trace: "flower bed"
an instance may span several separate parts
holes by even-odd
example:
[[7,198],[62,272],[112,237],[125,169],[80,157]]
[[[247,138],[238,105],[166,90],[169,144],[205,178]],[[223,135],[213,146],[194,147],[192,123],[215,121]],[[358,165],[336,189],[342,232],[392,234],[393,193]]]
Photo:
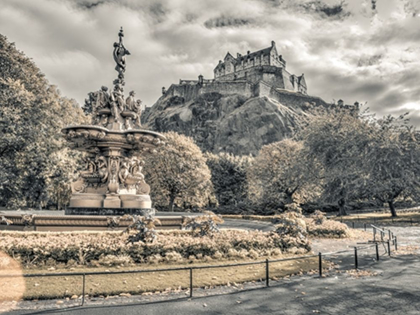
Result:
[[132,244],[127,244],[127,235],[119,232],[20,232],[5,231],[0,232],[0,250],[5,252],[25,265],[32,265],[77,264],[81,265],[102,264],[109,265],[123,263],[179,262],[185,260],[201,260],[243,258],[257,258],[261,256],[277,256],[283,253],[304,254],[310,249],[308,244],[303,244],[297,239],[291,236],[281,236],[274,232],[248,231],[234,231],[224,230],[219,233],[215,233],[210,236],[200,237],[193,237],[189,231],[160,231],[156,241],[150,244],[139,242]]

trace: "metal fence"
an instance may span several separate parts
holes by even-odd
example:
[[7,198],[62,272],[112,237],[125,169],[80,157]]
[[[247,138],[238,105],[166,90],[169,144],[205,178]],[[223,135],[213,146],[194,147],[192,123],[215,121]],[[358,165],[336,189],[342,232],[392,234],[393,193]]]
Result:
[[[294,261],[318,257],[318,271],[319,277],[323,277],[323,259],[339,255],[351,253],[346,258],[354,258],[354,262],[351,267],[357,270],[360,265],[360,261],[359,254],[360,250],[374,249],[373,254],[368,256],[373,256],[376,261],[380,261],[379,244],[383,244],[386,252],[390,257],[392,248],[398,249],[397,237],[389,230],[381,229],[375,225],[371,225],[373,232],[373,241],[369,244],[365,246],[356,246],[352,249],[323,253],[319,252],[318,254],[272,260],[268,259],[259,261],[230,264],[211,265],[187,267],[152,269],[115,271],[95,272],[56,273],[26,274],[22,276],[26,278],[47,277],[82,277],[82,297],[80,306],[84,306],[85,302],[86,276],[105,275],[132,274],[158,272],[185,271],[189,271],[189,297],[192,298],[194,290],[194,279],[193,275],[195,270],[234,267],[256,265],[265,265],[265,278],[264,280],[266,288],[270,286],[270,265],[277,262]],[[3,275],[2,277],[21,277],[18,275]]]

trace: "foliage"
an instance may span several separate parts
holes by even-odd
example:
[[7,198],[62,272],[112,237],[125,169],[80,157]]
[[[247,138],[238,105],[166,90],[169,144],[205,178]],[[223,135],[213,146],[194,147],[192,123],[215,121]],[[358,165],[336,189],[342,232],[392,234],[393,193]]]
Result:
[[132,220],[132,222],[127,228],[124,232],[129,233],[134,230],[136,231],[136,234],[130,235],[128,236],[127,243],[143,242],[144,243],[153,243],[157,238],[157,234],[155,228],[157,224],[162,225],[160,220],[149,215],[144,217],[142,216],[133,216],[127,215],[122,218],[128,218]]
[[277,223],[276,228],[276,233],[283,237],[295,238],[301,247],[305,247],[309,249],[309,245],[308,234],[306,224],[300,208],[297,204],[291,204],[286,206],[286,211],[280,215],[276,216],[275,223]]
[[309,191],[316,191],[313,189],[309,189],[307,178],[306,164],[301,154],[304,143],[287,139],[262,147],[258,155],[250,166],[248,175],[250,195],[255,202],[265,208],[273,208],[277,209],[281,207],[285,204],[289,204],[293,202],[304,202],[309,196]]
[[317,210],[312,214],[309,218],[305,219],[309,236],[320,237],[341,238],[345,238],[350,236],[350,230],[347,225],[333,220],[328,220],[325,216],[321,211]]
[[167,255],[173,256],[176,252],[177,257],[186,260],[195,259],[204,260],[208,258],[220,259],[227,258],[240,258],[278,255],[283,252],[294,253],[301,253],[309,250],[309,246],[297,239],[288,235],[282,236],[273,232],[229,230],[222,230],[211,237],[206,236],[198,238],[185,231],[162,231],[158,233],[162,236],[152,243],[145,243],[141,242],[127,243],[127,237],[120,232],[24,232],[0,231],[0,250],[4,252],[26,265],[31,264],[44,265],[50,262],[66,264],[94,264],[108,255],[120,256],[125,255],[129,256],[134,263],[158,262],[166,259]]
[[381,120],[377,121],[374,136],[368,147],[364,168],[367,174],[363,189],[365,196],[372,196],[380,201],[389,205],[392,216],[396,216],[395,201],[398,198],[416,197],[419,193],[420,183],[418,175],[420,174],[420,141],[419,136],[411,126],[409,126],[403,115],[398,118],[388,116]]
[[214,153],[206,153],[205,155],[208,166],[211,172],[211,180],[213,184],[214,190],[219,206],[237,206],[238,204],[247,200],[248,187],[247,174],[247,170],[252,161],[252,157],[246,156],[236,156],[232,154],[226,153],[212,154]]
[[191,229],[194,236],[207,236],[211,235],[215,232],[219,232],[219,229],[217,225],[225,221],[219,216],[210,211],[204,211],[203,215],[191,217],[187,217],[182,225],[186,229]]
[[371,124],[346,110],[342,109],[337,109],[326,114],[315,117],[300,135],[304,145],[302,152],[308,164],[308,171],[312,173],[315,180],[322,189],[323,193],[321,197],[322,201],[338,203],[342,215],[346,214],[346,205],[349,200],[354,200],[360,197],[365,175],[363,160],[366,156],[368,147],[374,133],[374,129]]
[[156,207],[169,209],[170,211],[174,211],[174,206],[185,208],[200,207],[207,205],[210,201],[214,200],[214,196],[210,171],[206,164],[205,158],[201,151],[191,138],[172,132],[164,133],[167,139],[165,145],[159,148],[157,153],[152,155],[146,159],[144,168],[146,180],[151,185],[152,197]]
[[310,217],[314,222],[315,224],[320,225],[324,223],[327,220],[324,213],[318,210],[315,211],[315,212],[310,215]]
[[0,34],[0,170],[0,206],[12,207],[44,207],[49,204],[59,204],[61,208],[66,202],[68,187],[56,185],[60,182],[67,182],[76,165],[74,157],[67,152],[60,134],[60,129],[69,124],[79,123],[85,120],[81,110],[75,101],[61,97],[56,87],[50,85],[35,64],[4,37]]

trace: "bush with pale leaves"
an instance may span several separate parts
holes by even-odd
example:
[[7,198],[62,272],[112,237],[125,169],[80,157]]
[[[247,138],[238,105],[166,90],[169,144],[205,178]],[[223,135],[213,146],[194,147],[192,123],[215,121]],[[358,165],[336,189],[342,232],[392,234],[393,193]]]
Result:
[[81,264],[85,265],[98,264],[98,261],[112,261],[110,254],[117,257],[129,257],[135,263],[146,263],[166,261],[195,260],[200,260],[236,258],[255,258],[259,256],[276,256],[283,252],[294,253],[309,250],[307,244],[294,237],[273,232],[229,230],[222,230],[210,236],[194,237],[187,231],[159,231],[159,238],[152,243],[137,242],[133,243],[127,243],[127,237],[119,232],[28,232],[24,233],[9,231],[0,231],[0,250],[13,257],[25,265],[44,265],[53,263],[58,264]]

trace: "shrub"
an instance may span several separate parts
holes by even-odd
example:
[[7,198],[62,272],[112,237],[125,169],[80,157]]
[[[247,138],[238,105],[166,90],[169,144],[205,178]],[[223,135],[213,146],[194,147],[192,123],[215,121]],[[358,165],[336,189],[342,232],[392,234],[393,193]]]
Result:
[[125,254],[123,255],[103,255],[99,257],[98,262],[99,264],[104,265],[110,266],[123,265],[128,265],[133,263],[133,261],[130,256],[129,256]]
[[124,232],[129,233],[133,230],[136,231],[136,234],[128,236],[127,242],[132,243],[138,242],[140,241],[146,243],[152,243],[156,240],[157,236],[155,229],[155,224],[161,224],[160,220],[156,218],[149,216],[144,217],[140,216],[127,216],[123,216],[126,218],[130,218],[134,223],[130,224]]
[[215,232],[219,232],[218,226],[216,225],[225,221],[219,216],[210,211],[205,211],[202,216],[187,217],[182,226],[187,229],[192,228],[192,235],[197,236],[206,236],[211,235]]
[[302,214],[301,208],[296,204],[291,204],[286,206],[286,212],[280,215],[276,216],[275,222],[277,223],[276,228],[276,233],[284,238],[288,238],[294,246],[288,246],[291,247],[301,247],[309,249],[309,245],[308,234],[306,223]]
[[112,263],[113,259],[119,262],[123,259],[128,261],[128,256],[135,263],[155,263],[163,261],[173,261],[183,259],[196,260],[194,259],[208,260],[209,258],[220,259],[231,257],[237,258],[256,257],[256,252],[260,257],[267,254],[276,255],[282,252],[290,252],[291,248],[301,248],[305,251],[309,250],[309,246],[288,235],[282,236],[275,232],[222,230],[218,233],[214,233],[211,237],[205,236],[199,238],[192,236],[192,232],[180,231],[159,231],[160,237],[152,243],[137,242],[133,243],[127,243],[127,237],[119,232],[26,232],[0,231],[0,249],[25,265],[44,265],[51,262],[71,265],[75,263],[85,265],[96,264],[100,261]]
[[305,219],[307,226],[307,228],[309,235],[317,237],[343,238],[350,236],[350,230],[347,225],[333,220],[328,220],[325,216],[321,211],[317,210],[312,214],[309,218]]

